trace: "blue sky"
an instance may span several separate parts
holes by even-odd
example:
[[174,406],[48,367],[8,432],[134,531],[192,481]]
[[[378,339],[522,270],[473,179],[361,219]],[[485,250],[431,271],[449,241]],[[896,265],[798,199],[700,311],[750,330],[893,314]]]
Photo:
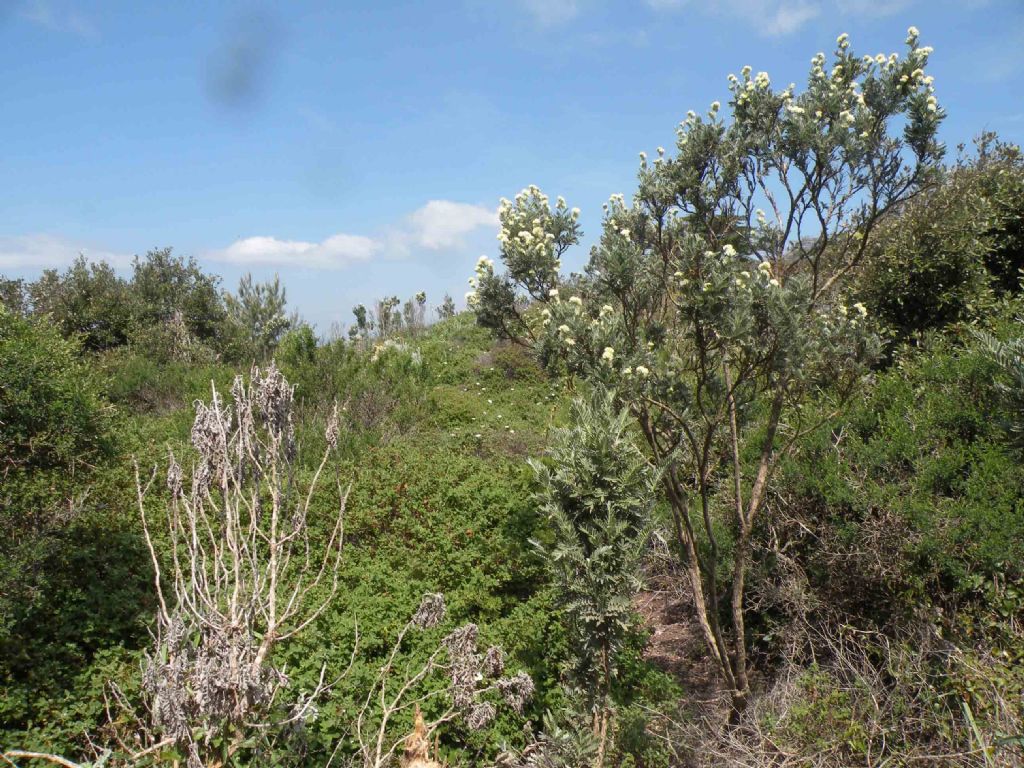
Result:
[[[848,31],[855,53],[901,52],[907,26],[918,26],[922,44],[935,47],[930,66],[940,101],[950,114],[942,132],[951,149],[985,129],[1024,143],[1024,1],[1015,0],[432,0],[298,3],[0,1],[0,100],[0,273],[32,278],[46,267],[66,265],[78,252],[125,267],[133,254],[168,245],[199,260],[233,289],[246,270],[261,278],[281,274],[292,306],[323,330],[350,319],[350,306],[393,292],[403,297],[423,288],[435,304],[447,290],[460,301],[478,255],[496,256],[496,202],[533,183],[581,208],[584,230],[597,233],[601,205],[611,193],[632,192],[638,151],[673,145],[674,129],[688,109],[703,110],[714,100],[727,101],[726,76],[747,64],[768,71],[775,83],[805,82],[811,57]],[[577,268],[586,256],[581,248],[567,264]]]

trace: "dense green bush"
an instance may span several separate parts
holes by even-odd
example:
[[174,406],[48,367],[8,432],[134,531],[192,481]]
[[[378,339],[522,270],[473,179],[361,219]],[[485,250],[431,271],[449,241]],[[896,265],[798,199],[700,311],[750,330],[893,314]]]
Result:
[[48,323],[17,316],[0,306],[0,454],[4,473],[59,469],[70,475],[88,467],[110,449],[108,431],[110,413],[100,396],[100,382],[91,367],[79,358],[76,342],[63,339],[57,330]]
[[135,257],[131,285],[135,308],[134,323],[136,328],[145,328],[156,324],[167,323],[178,316],[190,335],[201,342],[213,346],[223,338],[227,313],[223,297],[219,289],[219,277],[205,273],[193,258],[187,259],[174,255],[171,248],[150,250],[144,258]]
[[[995,366],[974,344],[966,348],[936,336],[918,353],[905,353],[890,371],[881,374],[870,392],[858,402],[847,418],[807,439],[783,475],[780,492],[795,510],[804,510],[812,523],[833,528],[854,548],[886,526],[897,536],[895,557],[878,563],[879,571],[848,572],[849,578],[881,578],[889,595],[903,595],[907,608],[932,597],[972,593],[975,577],[1016,579],[1024,575],[1024,472],[1002,426],[1006,422],[994,384]],[[837,600],[858,601],[858,590],[843,590],[841,581],[832,584]],[[806,553],[812,563],[826,551]],[[877,604],[879,611],[892,610],[894,603]],[[830,567],[819,572],[824,579],[832,578]]]
[[883,223],[874,241],[863,275],[858,278],[858,290],[871,313],[895,331],[899,340],[956,322],[975,319],[990,312],[999,293],[1019,290],[1024,255],[1024,163],[1017,148],[998,142],[991,134],[984,134],[977,142],[977,155],[961,159],[938,186],[928,189],[904,205],[898,215]]
[[33,312],[38,315],[46,315],[66,337],[79,336],[85,349],[100,350],[122,345],[127,342],[135,326],[133,298],[130,287],[108,264],[101,262],[88,263],[81,255],[62,275],[55,270],[48,270],[35,282],[28,287]]
[[102,720],[102,700],[96,680],[83,686],[95,658],[124,643],[134,645],[144,636],[151,604],[146,554],[131,516],[126,516],[128,467],[121,463],[125,437],[122,424],[102,395],[104,380],[95,367],[79,357],[77,342],[63,339],[57,327],[33,317],[17,317],[0,307],[0,456],[3,461],[0,506],[0,730],[24,733],[18,743],[43,747],[55,743],[66,744],[81,737],[83,722],[94,726]]

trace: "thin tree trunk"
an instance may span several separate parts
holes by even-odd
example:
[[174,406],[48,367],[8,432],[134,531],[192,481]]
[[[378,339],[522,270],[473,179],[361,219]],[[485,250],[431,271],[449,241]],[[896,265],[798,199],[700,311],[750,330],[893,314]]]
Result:
[[763,503],[766,486],[775,462],[774,443],[784,401],[784,390],[780,385],[774,396],[757,470],[745,511],[741,500],[742,481],[738,449],[738,429],[735,423],[735,403],[730,395],[730,416],[733,445],[735,489],[740,529],[734,557],[734,567],[731,594],[732,627],[734,634],[734,657],[735,683],[732,694],[732,713],[731,720],[735,720],[745,709],[749,696],[749,683],[744,611],[745,577],[750,565],[751,553],[751,541],[755,519]]

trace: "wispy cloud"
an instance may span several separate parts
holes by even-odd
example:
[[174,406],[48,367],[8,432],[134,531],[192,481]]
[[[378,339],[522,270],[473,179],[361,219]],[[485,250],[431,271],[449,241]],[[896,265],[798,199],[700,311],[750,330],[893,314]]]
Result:
[[796,31],[807,22],[821,14],[821,8],[815,4],[807,2],[798,3],[782,3],[765,19],[764,28],[765,33],[770,36],[780,36],[789,34]]
[[[846,17],[883,17],[892,15],[915,5],[920,0],[656,0],[644,0],[646,6],[656,13],[667,13],[677,11],[684,8],[699,12],[706,12],[745,20],[765,36],[785,36],[797,31],[807,23],[827,12],[837,12]],[[985,0],[969,0],[977,4]]]
[[690,0],[645,0],[646,5],[655,13],[670,13],[685,8],[690,10],[741,19],[754,26],[759,33],[765,36],[784,36],[796,31],[810,20],[820,15],[822,11],[821,3],[817,0],[702,0],[702,2],[690,2]]
[[[261,234],[241,238],[224,247],[204,251],[201,255],[205,260],[253,267],[268,266],[337,270],[385,256],[413,258],[420,254],[444,251],[459,252],[469,247],[471,237],[486,229],[497,230],[498,218],[496,208],[438,199],[432,200],[374,234],[335,233],[319,241],[281,238],[273,235]],[[26,235],[0,237],[0,269],[41,269],[67,267],[81,254],[91,261],[105,261],[117,268],[128,268],[132,262],[133,256],[60,235],[39,233]]]
[[836,4],[841,12],[846,15],[870,17],[886,17],[905,10],[915,4],[916,0],[836,0]]
[[26,21],[52,31],[69,33],[78,37],[88,39],[94,39],[98,37],[98,31],[92,20],[78,10],[59,7],[46,0],[30,0],[19,10],[19,16]]
[[51,234],[32,234],[22,236],[0,237],[0,269],[11,269],[34,268],[42,269],[67,266],[81,254],[91,261],[105,261],[115,267],[124,268],[131,264],[132,256],[94,247],[82,242]]
[[208,252],[204,255],[211,260],[251,266],[288,266],[321,269],[341,269],[385,255],[412,255],[420,251],[458,250],[464,247],[466,238],[481,228],[497,226],[498,218],[495,210],[476,205],[445,200],[432,200],[375,236],[339,233],[320,241],[289,240],[266,235],[252,236],[238,240],[223,249]]
[[556,26],[570,21],[577,17],[581,10],[581,0],[519,0],[520,5],[542,27]]

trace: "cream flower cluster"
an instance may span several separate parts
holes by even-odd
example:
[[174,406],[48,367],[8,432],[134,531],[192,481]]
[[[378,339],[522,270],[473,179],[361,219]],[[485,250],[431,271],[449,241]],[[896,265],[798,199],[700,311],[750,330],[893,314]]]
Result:
[[781,287],[779,281],[774,277],[771,262],[763,261],[758,264],[756,269],[752,270],[741,270],[734,279],[734,285],[741,290],[752,291],[755,285],[767,286],[771,288],[777,288]]
[[481,256],[478,260],[475,267],[475,276],[468,279],[471,290],[464,295],[469,308],[473,309],[477,307],[479,303],[479,297],[478,290],[481,284],[484,280],[493,276],[494,272],[494,261],[486,256]]
[[[831,96],[838,96],[846,104],[837,110],[821,108],[813,111],[813,118],[827,121],[831,130],[847,128],[862,139],[869,139],[873,132],[871,115],[861,85],[855,75],[857,66],[848,53],[850,35],[843,33],[837,37],[837,62],[829,72],[825,69],[826,56],[821,51],[811,59],[811,78]],[[906,94],[920,91],[926,94],[925,107],[929,112],[938,113],[938,106],[932,91],[933,78],[924,74],[923,68],[932,49],[928,47],[917,47],[918,30],[912,26],[908,31],[907,43],[912,49],[909,57],[902,61],[897,53],[863,56],[861,72],[870,77],[881,75],[894,78]],[[808,112],[807,103],[799,104],[794,101],[791,87],[781,95],[783,105],[788,115],[798,118]]]
[[732,73],[727,78],[730,84],[730,89],[735,96],[737,105],[742,106],[748,103],[757,92],[766,93],[770,91],[771,81],[767,72],[761,71],[755,77],[751,78],[752,68],[748,65],[742,68],[741,73],[742,81]]
[[[505,254],[521,258],[524,262],[537,265],[539,269],[557,276],[561,267],[560,260],[555,257],[555,245],[554,222],[555,216],[568,216],[573,222],[577,221],[580,213],[578,207],[569,211],[565,199],[559,196],[552,211],[548,197],[535,185],[531,185],[517,194],[514,202],[502,198],[499,207],[500,230],[497,237]],[[532,276],[545,277],[549,275],[536,275],[537,268],[531,270]]]
[[568,325],[564,324],[557,327],[557,332],[563,345],[567,347],[573,347],[576,343],[575,338],[571,337],[572,330]]

